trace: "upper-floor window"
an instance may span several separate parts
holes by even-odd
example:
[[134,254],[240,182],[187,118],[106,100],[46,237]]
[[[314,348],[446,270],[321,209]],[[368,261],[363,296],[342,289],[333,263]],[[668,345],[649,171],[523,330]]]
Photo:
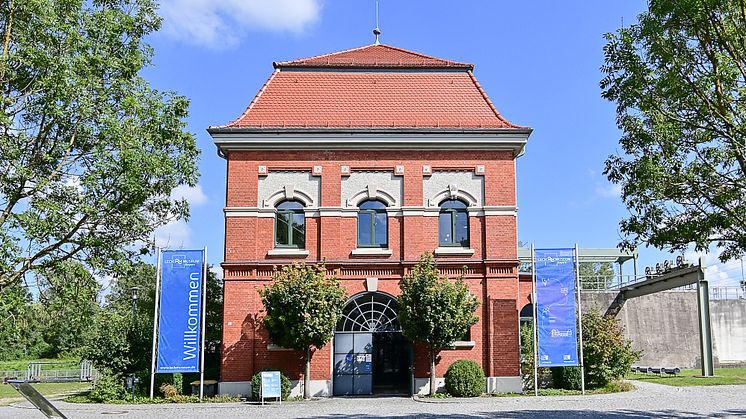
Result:
[[439,246],[454,246],[469,247],[469,226],[467,206],[464,202],[456,199],[449,199],[444,201],[440,204],[439,223]]
[[275,227],[275,247],[289,247],[301,249],[305,248],[305,217],[303,205],[297,201],[288,200],[282,202],[277,205],[277,211]]
[[382,202],[375,200],[366,200],[359,204],[358,221],[358,247],[382,247],[384,248],[388,246],[387,219],[386,206]]

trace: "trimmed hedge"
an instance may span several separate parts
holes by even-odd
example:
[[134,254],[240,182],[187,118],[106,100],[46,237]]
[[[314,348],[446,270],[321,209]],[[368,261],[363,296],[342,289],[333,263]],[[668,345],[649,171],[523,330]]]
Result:
[[[260,400],[261,372],[266,371],[277,371],[277,369],[265,369],[258,372],[252,377],[251,386],[252,395],[252,399],[256,401]],[[290,394],[291,388],[291,383],[289,379],[285,374],[281,372],[281,390],[282,400],[288,400]]]
[[473,397],[480,396],[485,390],[485,378],[483,370],[479,364],[470,360],[458,360],[450,365],[445,375],[445,385],[449,394],[456,397]]

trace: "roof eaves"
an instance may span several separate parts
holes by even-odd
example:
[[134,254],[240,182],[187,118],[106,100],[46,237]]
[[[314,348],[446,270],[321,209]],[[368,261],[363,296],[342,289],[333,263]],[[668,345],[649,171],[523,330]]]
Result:
[[496,108],[485,91],[480,84],[471,70],[468,73],[472,81],[482,96],[485,101],[498,119],[504,123],[510,128],[516,128],[523,129],[530,128],[512,123],[502,116]]
[[238,123],[240,121],[244,118],[255,105],[279,71],[280,70],[275,70],[269,77],[254,97],[244,112],[232,121],[220,127],[226,128],[240,126]]

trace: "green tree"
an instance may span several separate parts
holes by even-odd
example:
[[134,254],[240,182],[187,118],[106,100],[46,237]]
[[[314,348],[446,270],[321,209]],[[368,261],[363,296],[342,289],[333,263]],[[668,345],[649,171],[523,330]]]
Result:
[[582,289],[605,289],[609,287],[614,277],[614,273],[613,264],[610,262],[579,262],[579,276]]
[[31,295],[26,288],[19,285],[13,285],[0,290],[0,348],[4,348],[0,352],[0,360],[12,360],[26,358],[35,358],[43,356],[47,351],[49,347],[44,341],[42,334],[42,325],[39,320],[43,311],[39,306],[33,302]]
[[62,355],[80,355],[82,349],[94,328],[93,320],[100,307],[98,301],[98,296],[101,286],[86,268],[79,262],[65,261],[36,275],[40,290],[39,298],[43,312],[43,333],[45,342],[50,345],[49,351],[45,356],[54,357]]
[[630,369],[632,363],[639,359],[641,352],[632,349],[632,342],[625,338],[623,328],[615,317],[603,316],[595,308],[584,313],[582,318],[583,326],[583,346],[586,383],[591,386],[603,386],[624,376]]
[[317,266],[293,264],[284,267],[274,275],[271,283],[259,291],[265,310],[263,325],[267,330],[273,343],[286,348],[303,351],[305,364],[304,383],[304,398],[311,398],[310,385],[310,364],[313,352],[325,346],[332,338],[336,324],[341,315],[347,294],[335,276],[328,276],[324,265]]
[[648,11],[639,15],[639,23],[606,35],[605,60],[601,70],[606,74],[600,84],[605,98],[617,104],[617,124],[622,131],[620,145],[625,154],[610,156],[606,162],[605,173],[611,181],[622,186],[622,197],[631,215],[620,223],[627,248],[643,243],[682,252],[692,244],[698,250],[706,250],[712,243],[723,249],[719,259],[725,261],[743,254],[746,249],[746,3],[742,0],[650,0]]
[[[115,375],[123,373],[136,373],[146,376],[150,373],[151,364],[153,323],[155,303],[156,266],[143,262],[137,262],[117,269],[122,273],[113,279],[105,307],[95,318],[96,329],[85,350],[85,356],[99,368],[108,370]],[[219,349],[222,338],[222,281],[208,268],[206,304],[206,346],[208,351]],[[138,300],[133,308],[132,291],[133,286],[137,288]]]
[[0,2],[0,25],[2,44],[0,69],[0,288],[16,283],[24,274],[49,268],[64,260],[79,260],[95,271],[109,272],[122,261],[134,259],[141,250],[137,243],[149,243],[155,228],[171,220],[188,217],[188,204],[184,199],[171,199],[172,190],[179,185],[195,185],[198,176],[197,161],[199,153],[194,137],[184,131],[188,102],[184,97],[154,90],[138,73],[151,62],[152,49],[142,40],[160,27],[154,0],[24,0]]
[[421,342],[427,346],[430,364],[430,395],[435,394],[435,364],[438,353],[444,348],[451,346],[453,342],[462,338],[467,330],[478,321],[478,317],[474,314],[479,304],[476,297],[472,295],[461,277],[453,281],[441,275],[437,268],[432,253],[425,252],[410,273],[404,277],[401,283],[399,318],[404,336],[412,340]]

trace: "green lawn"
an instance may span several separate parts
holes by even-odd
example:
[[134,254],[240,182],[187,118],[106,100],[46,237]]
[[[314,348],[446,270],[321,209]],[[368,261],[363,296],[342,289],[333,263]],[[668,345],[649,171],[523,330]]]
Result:
[[654,383],[675,386],[701,386],[716,385],[739,384],[746,385],[746,368],[720,368],[715,370],[715,377],[707,378],[701,376],[701,370],[697,369],[688,369],[682,370],[681,374],[677,376],[673,376],[665,374],[660,375],[649,373],[648,374],[634,373],[629,374],[626,378],[634,380],[644,381]]
[[[87,390],[91,388],[91,383],[68,382],[70,383],[39,383],[33,384],[33,387],[45,396],[65,394]],[[11,386],[7,384],[0,384],[0,405],[5,405],[18,400],[24,400],[23,396],[19,393]]]

